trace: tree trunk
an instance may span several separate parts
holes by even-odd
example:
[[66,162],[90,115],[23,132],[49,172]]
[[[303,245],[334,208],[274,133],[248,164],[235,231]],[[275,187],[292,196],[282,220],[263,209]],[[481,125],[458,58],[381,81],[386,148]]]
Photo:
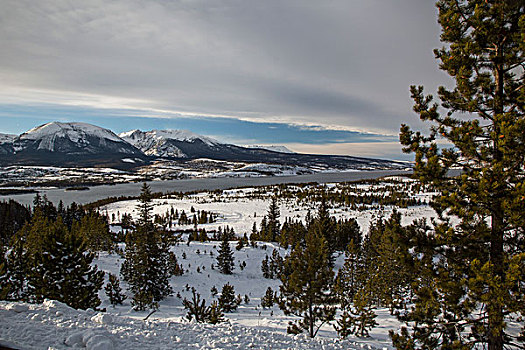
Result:
[[[492,287],[491,294],[491,300],[488,305],[489,323],[488,328],[489,332],[488,341],[488,350],[502,350],[504,345],[503,332],[503,325],[504,321],[503,312],[503,306],[499,300],[501,296],[499,294],[506,292],[497,287]],[[500,215],[496,213],[492,215],[492,226],[491,239],[490,258],[492,266],[492,277],[497,279],[497,284],[500,285],[504,282],[505,276],[504,272],[503,245],[503,219],[500,212]]]
[[[490,249],[490,260],[492,268],[492,278],[497,280],[497,285],[501,285],[505,282],[504,259],[504,249],[503,245],[504,237],[504,223],[502,198],[504,198],[505,186],[504,182],[505,180],[501,164],[503,156],[498,144],[501,132],[500,123],[500,119],[504,111],[504,73],[502,63],[502,47],[498,45],[495,63],[494,75],[496,86],[494,100],[494,126],[492,174],[492,179],[494,187],[491,200],[491,226]],[[504,342],[503,321],[504,323],[503,310],[503,306],[499,300],[504,291],[496,286],[492,286],[490,291],[491,295],[491,299],[487,306],[489,319],[488,324],[488,350],[503,350]]]
[[312,301],[309,301],[309,311],[308,309],[309,315],[309,334],[311,338],[314,338],[315,334],[314,333],[314,321],[312,305]]

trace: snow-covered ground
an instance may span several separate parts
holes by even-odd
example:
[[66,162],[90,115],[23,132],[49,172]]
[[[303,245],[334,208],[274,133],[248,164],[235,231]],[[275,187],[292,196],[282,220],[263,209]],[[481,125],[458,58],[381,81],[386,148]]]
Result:
[[[191,218],[191,207],[197,212],[204,210],[218,215],[216,222],[197,226],[209,232],[225,226],[233,227],[238,236],[251,233],[254,222],[259,226],[263,217],[267,212],[272,196],[276,190],[276,186],[269,187],[246,188],[209,192],[202,192],[181,197],[169,196],[154,200],[153,214],[164,215],[172,209],[180,213],[183,211]],[[390,206],[376,206],[370,207],[366,210],[359,209],[351,210],[348,206],[341,205],[330,209],[330,214],[337,219],[344,218],[355,218],[359,224],[363,233],[367,233],[370,222],[380,217],[388,218],[394,209],[402,214],[404,225],[410,224],[416,219],[434,217],[436,213],[428,206],[417,206],[405,208],[394,208]],[[313,215],[317,209],[317,203],[298,201],[294,198],[279,199],[280,217],[281,224],[287,218],[304,220],[308,210]],[[111,221],[114,216],[117,222],[124,213],[128,213],[137,218],[137,200],[116,202],[100,208],[101,212],[107,214]],[[365,191],[361,194],[373,193],[384,188],[385,184],[380,183],[375,185],[360,184],[354,185],[356,190]],[[410,196],[428,202],[435,193],[415,193]],[[193,229],[194,225],[174,225],[172,229],[181,230]],[[338,184],[327,184],[326,188],[338,191]],[[400,181],[401,177],[391,177],[393,181]],[[297,186],[287,185],[293,191]]]
[[[270,256],[275,248],[282,257],[288,252],[276,244],[258,242],[256,247],[247,246],[239,250],[235,249],[236,242],[231,243],[235,258],[235,269],[233,275],[223,275],[215,269],[218,242],[192,242],[188,245],[185,240],[172,248],[184,269],[184,275],[171,278],[174,295],[160,302],[160,309],[146,321],[147,312],[133,311],[128,298],[121,307],[112,308],[103,290],[99,293],[102,300],[101,308],[107,308],[106,314],[73,310],[52,300],[40,305],[0,303],[0,343],[23,349],[60,349],[74,347],[97,349],[226,349],[240,348],[273,349],[392,349],[387,331],[400,327],[398,321],[385,309],[376,310],[379,325],[370,332],[371,337],[364,339],[351,337],[347,340],[339,340],[332,324],[324,325],[317,338],[312,341],[303,335],[295,336],[286,334],[287,323],[294,317],[284,315],[276,305],[271,309],[263,309],[259,304],[268,287],[278,291],[280,280],[265,279],[262,275],[261,264],[266,255]],[[191,209],[212,212],[217,215],[217,222],[197,226],[209,232],[225,226],[233,227],[237,235],[250,234],[254,222],[259,225],[268,208],[272,195],[279,187],[249,188],[191,194],[180,197],[168,197],[154,200],[154,213],[162,215],[173,209],[191,215]],[[226,314],[227,323],[214,326],[191,323],[186,320],[182,299],[191,297],[191,286],[210,304],[213,299],[210,289],[215,286],[219,292],[225,283],[233,284],[236,294],[249,298],[248,303],[243,302],[235,312]],[[344,205],[330,209],[331,214],[337,218],[356,218],[363,232],[367,232],[370,222],[379,216],[388,217],[394,208],[373,206],[366,210],[352,210]],[[314,214],[317,208],[316,204],[292,198],[279,201],[282,223],[286,218],[303,219],[309,210]],[[136,201],[121,201],[99,208],[111,218],[115,215],[116,221],[126,212],[136,217]],[[117,254],[101,253],[95,262],[101,270],[118,275],[123,259]],[[404,224],[408,224],[417,218],[434,216],[432,211],[427,205],[398,209],[403,215]],[[374,192],[387,185],[381,183],[373,186],[364,184],[355,185],[355,191]],[[414,197],[428,200],[434,193],[413,193]],[[331,184],[326,187],[331,191],[340,191],[339,185]],[[336,261],[336,269],[342,265],[344,257],[340,255]],[[193,225],[182,226],[174,225],[177,230],[192,229]],[[119,232],[120,226],[114,225],[111,230]]]
[[112,312],[98,313],[91,310],[85,311],[74,310],[59,302],[48,300],[41,305],[0,302],[0,345],[8,346],[17,349],[60,349],[83,348],[91,350],[132,349],[300,349],[374,349],[371,345],[359,344],[352,341],[326,338],[310,339],[303,335],[293,336],[252,327],[247,327],[230,322],[213,325],[186,322],[179,318],[151,318],[146,321],[118,315]]
[[[105,313],[75,310],[55,301],[47,301],[41,305],[0,302],[0,345],[6,345],[18,349],[66,349],[71,348],[106,349],[236,349],[243,347],[261,349],[391,349],[387,330],[398,328],[398,322],[383,309],[378,310],[379,326],[371,332],[371,338],[364,339],[354,338],[340,340],[331,325],[324,326],[316,339],[312,340],[305,335],[294,336],[286,334],[287,323],[294,317],[283,315],[276,304],[272,309],[264,309],[259,305],[267,287],[278,290],[279,280],[263,279],[260,267],[262,259],[277,248],[283,256],[284,250],[270,244],[259,243],[258,248],[246,247],[237,252],[234,247],[235,243],[231,243],[234,251],[236,266],[233,275],[223,275],[210,266],[216,263],[217,242],[193,242],[188,246],[184,243],[173,248],[185,270],[184,275],[171,278],[174,295],[162,301],[159,310],[144,321],[149,311],[135,312],[127,299],[122,306],[112,307],[102,289],[100,296],[103,302],[99,307],[108,309]],[[214,285],[219,291],[226,282],[234,285],[236,294],[249,297],[249,303],[243,302],[235,312],[224,314],[228,322],[217,325],[206,325],[190,322],[185,318],[186,312],[182,303],[183,298],[191,299],[191,292],[188,287],[194,287],[209,304],[213,299],[210,290]],[[96,262],[101,270],[118,275],[122,259],[116,254],[101,254]],[[241,262],[246,262],[246,268],[240,269]],[[342,257],[336,262],[340,267]],[[184,252],[187,259],[181,258]]]

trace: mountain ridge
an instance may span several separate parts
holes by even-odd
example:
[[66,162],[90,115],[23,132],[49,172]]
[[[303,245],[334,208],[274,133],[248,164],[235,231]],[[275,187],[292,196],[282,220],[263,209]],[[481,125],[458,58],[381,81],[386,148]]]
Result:
[[298,166],[325,171],[326,169],[347,170],[397,169],[407,167],[406,163],[380,159],[335,155],[320,155],[282,152],[278,150],[255,147],[244,147],[220,142],[214,139],[185,130],[157,130],[143,131],[135,129],[118,135],[110,130],[90,124],[74,122],[69,123],[51,122],[36,127],[19,135],[0,134],[0,165],[26,165],[80,167],[112,167],[118,169],[132,169],[161,161],[184,162],[200,159],[209,159],[232,162],[276,164],[284,166]]

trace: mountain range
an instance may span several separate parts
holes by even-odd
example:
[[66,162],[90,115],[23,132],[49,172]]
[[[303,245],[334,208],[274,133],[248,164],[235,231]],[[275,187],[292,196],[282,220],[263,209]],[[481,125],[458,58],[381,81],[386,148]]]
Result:
[[406,168],[407,164],[393,161],[347,156],[319,155],[293,153],[285,148],[264,149],[260,146],[244,147],[225,143],[184,130],[154,130],[148,131],[134,130],[117,135],[110,130],[86,123],[70,122],[72,123],[52,122],[34,128],[19,135],[0,134],[0,166],[18,165],[35,166],[84,167],[110,167],[120,169],[128,169],[150,164],[160,160],[179,161],[183,162],[202,158],[223,161],[287,165],[326,169],[383,169]]

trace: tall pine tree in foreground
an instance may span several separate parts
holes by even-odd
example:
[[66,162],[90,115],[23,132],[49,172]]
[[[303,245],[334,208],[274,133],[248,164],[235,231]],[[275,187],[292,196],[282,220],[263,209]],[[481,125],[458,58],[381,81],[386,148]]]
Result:
[[[437,4],[442,31],[441,39],[446,46],[434,51],[441,68],[454,79],[455,87],[451,90],[440,86],[438,93],[442,105],[432,104],[432,97],[424,95],[422,87],[411,86],[411,93],[415,102],[414,109],[422,120],[433,124],[429,136],[413,131],[406,125],[401,126],[400,140],[407,152],[415,152],[415,174],[424,183],[434,185],[442,194],[433,202],[437,213],[459,217],[459,224],[453,226],[448,219],[436,226],[428,242],[435,257],[419,264],[418,282],[414,307],[401,318],[414,326],[392,335],[395,346],[400,349],[427,348],[465,349],[475,347],[499,350],[512,345],[522,347],[524,341],[507,330],[507,322],[514,318],[525,316],[525,216],[522,211],[525,195],[525,84],[525,59],[523,55],[525,44],[525,2],[516,0],[439,0]],[[446,139],[452,146],[444,149],[438,149],[437,136]],[[447,177],[447,171],[453,167],[462,169],[461,175],[451,178]]]
[[148,308],[158,309],[158,302],[162,300],[173,292],[169,282],[171,275],[169,247],[170,246],[166,239],[153,224],[152,219],[152,194],[148,185],[144,184],[141,189],[138,208],[139,212],[139,217],[136,229],[128,234],[126,240],[125,261],[121,268],[121,273],[124,279],[130,285],[130,289],[133,294],[131,303],[136,310],[144,310]]
[[335,307],[333,306],[336,301],[333,290],[334,274],[330,264],[329,250],[324,236],[316,230],[311,230],[307,235],[304,247],[297,243],[290,255],[285,259],[283,270],[280,276],[282,283],[280,287],[281,295],[279,306],[286,315],[294,315],[302,318],[298,322],[290,322],[288,332],[297,334],[306,331],[310,337],[315,337],[320,327],[334,318],[335,314]]

